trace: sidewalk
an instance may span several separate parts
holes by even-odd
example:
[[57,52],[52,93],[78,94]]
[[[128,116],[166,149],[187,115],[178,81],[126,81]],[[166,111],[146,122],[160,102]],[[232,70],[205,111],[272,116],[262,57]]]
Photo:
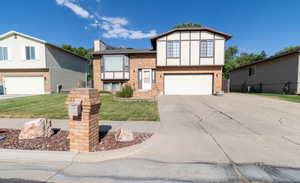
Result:
[[[158,132],[160,126],[160,122],[154,121],[156,122],[150,121],[100,121],[99,123],[101,132],[102,131],[115,131],[119,128],[122,128],[130,130],[134,132],[136,132],[153,133]],[[9,128],[20,129],[23,127],[24,123],[35,119],[15,118],[0,118],[0,128]],[[52,120],[54,129],[55,128],[59,128],[62,130],[68,130],[68,120],[61,120],[55,119],[53,120]]]

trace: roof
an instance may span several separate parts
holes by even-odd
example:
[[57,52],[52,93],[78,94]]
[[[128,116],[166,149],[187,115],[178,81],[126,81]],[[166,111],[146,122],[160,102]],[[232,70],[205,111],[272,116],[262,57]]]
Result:
[[230,39],[232,36],[233,35],[222,32],[216,30],[211,28],[205,27],[186,27],[182,28],[175,28],[169,31],[156,36],[152,38],[151,39],[151,43],[154,49],[155,47],[156,49],[156,41],[157,39],[170,34],[174,32],[181,31],[207,31],[222,35],[223,36],[227,39],[226,40]]
[[240,66],[234,69],[230,70],[230,72],[234,71],[247,67],[254,65],[260,64],[261,63],[274,61],[275,59],[287,56],[298,53],[300,53],[300,49],[296,50],[288,52],[287,52],[277,55],[272,56],[268,58],[261,60],[248,64]]
[[152,49],[112,49],[110,50],[105,50],[92,52],[91,54],[95,55],[108,54],[114,55],[115,54],[137,54],[152,53],[156,53],[156,51]]
[[1,35],[0,36],[0,40],[1,40],[12,35],[18,35],[26,38],[29,39],[33,40],[40,43],[54,47],[68,53],[83,59],[85,60],[89,60],[88,59],[84,57],[74,53],[61,47],[45,41],[28,35],[21,33],[20,33],[16,31],[10,31]]

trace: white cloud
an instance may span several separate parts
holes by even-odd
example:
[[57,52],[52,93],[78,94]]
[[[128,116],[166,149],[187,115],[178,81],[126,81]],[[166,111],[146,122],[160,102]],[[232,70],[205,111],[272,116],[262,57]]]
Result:
[[122,17],[101,17],[102,23],[99,25],[101,29],[105,30],[107,32],[105,32],[101,35],[106,38],[116,38],[135,39],[140,39],[153,37],[158,34],[157,33],[156,30],[151,30],[148,32],[144,32],[140,30],[132,30],[125,28],[126,24],[127,26],[129,22],[126,18]]
[[65,6],[70,9],[76,14],[83,18],[93,18],[93,15],[89,15],[91,14],[86,10],[80,6],[74,3],[74,0],[56,0],[56,3],[59,5]]
[[[58,5],[64,6],[70,9],[71,10],[77,15],[83,18],[86,18],[94,21],[95,22],[89,25],[96,28],[99,28],[103,30],[102,36],[106,38],[114,38],[135,39],[140,39],[153,37],[157,34],[156,30],[151,30],[147,32],[144,32],[140,30],[132,30],[125,27],[128,26],[129,22],[127,18],[123,17],[115,17],[101,16],[96,12],[92,13],[83,8],[79,5],[77,4],[78,0],[55,0]],[[102,1],[100,0],[96,0],[96,2],[100,3]],[[88,30],[88,27],[84,27],[85,30]]]

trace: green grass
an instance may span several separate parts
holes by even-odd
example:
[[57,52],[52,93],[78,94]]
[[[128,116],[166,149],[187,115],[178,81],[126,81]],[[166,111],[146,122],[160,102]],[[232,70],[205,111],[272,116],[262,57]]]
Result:
[[298,95],[293,95],[279,94],[263,93],[255,93],[255,95],[270,97],[275,98],[282,100],[293,102],[295,102],[300,103],[300,96]]
[[[66,94],[51,94],[49,95],[44,95],[25,97],[10,99],[0,100],[0,117],[17,118],[38,118],[40,117],[54,119],[68,119],[66,105],[64,104],[67,96]],[[113,101],[112,96],[101,96],[102,103],[100,111],[100,116],[101,120],[128,121],[135,121],[139,120],[148,121],[158,121],[159,119],[157,104],[156,102],[150,102],[144,101],[140,102],[132,101],[128,102],[122,101]]]

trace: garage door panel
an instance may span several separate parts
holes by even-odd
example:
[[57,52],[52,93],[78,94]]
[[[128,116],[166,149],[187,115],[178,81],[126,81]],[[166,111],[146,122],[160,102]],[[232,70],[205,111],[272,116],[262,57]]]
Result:
[[187,75],[165,75],[165,80],[164,85],[165,91],[165,95],[210,95],[212,94],[213,82],[213,76],[210,74],[195,74],[191,75],[185,74]]
[[7,94],[44,94],[44,78],[42,77],[5,77],[4,80],[4,85],[6,93]]

